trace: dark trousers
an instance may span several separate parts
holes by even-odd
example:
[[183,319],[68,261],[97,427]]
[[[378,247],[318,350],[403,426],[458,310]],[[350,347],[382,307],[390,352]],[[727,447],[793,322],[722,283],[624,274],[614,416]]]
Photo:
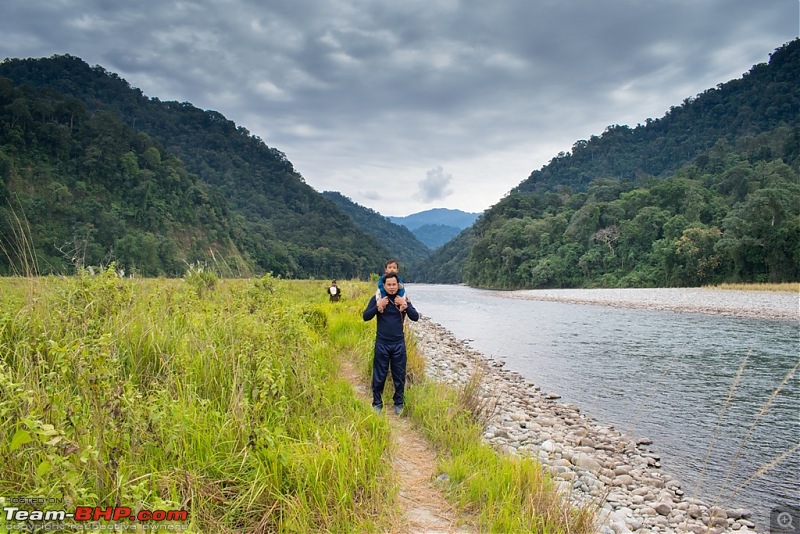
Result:
[[392,379],[394,387],[393,401],[395,406],[402,406],[404,402],[404,392],[406,377],[406,367],[407,359],[405,341],[394,343],[384,343],[376,341],[374,350],[373,373],[372,380],[373,406],[382,407],[382,395],[389,369],[391,369]]

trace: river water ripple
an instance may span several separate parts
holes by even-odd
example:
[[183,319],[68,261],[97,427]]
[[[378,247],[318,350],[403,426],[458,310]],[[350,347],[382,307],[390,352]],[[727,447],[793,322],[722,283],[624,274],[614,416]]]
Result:
[[521,299],[516,295],[455,286],[408,284],[408,292],[420,313],[439,323],[489,358],[505,360],[506,367],[566,401],[578,404],[584,413],[623,432],[654,439],[653,449],[662,456],[662,468],[683,482],[686,493],[727,508],[742,507],[752,510],[756,524],[766,525],[771,510],[799,503],[798,476],[800,472],[800,386],[797,373],[790,373],[800,362],[800,329],[797,319],[767,319],[686,312]]

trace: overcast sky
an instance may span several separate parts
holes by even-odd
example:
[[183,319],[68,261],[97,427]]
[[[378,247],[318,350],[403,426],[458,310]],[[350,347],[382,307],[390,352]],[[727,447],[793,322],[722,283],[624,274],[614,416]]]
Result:
[[799,0],[218,0],[214,1],[4,0],[0,18],[0,57],[42,57],[67,53],[116,73],[150,97],[189,102],[200,108],[216,110],[284,153],[311,186],[319,191],[334,190],[385,215],[404,215],[440,206],[478,212],[491,206],[560,151],[569,151],[575,141],[601,134],[608,124],[635,125],[660,116],[686,98],[744,74],[754,64],[768,61],[769,53],[798,36],[800,4]]

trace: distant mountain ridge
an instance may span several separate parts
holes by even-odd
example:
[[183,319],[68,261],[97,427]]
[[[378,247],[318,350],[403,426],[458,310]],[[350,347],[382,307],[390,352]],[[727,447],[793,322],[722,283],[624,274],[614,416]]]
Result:
[[326,191],[322,195],[332,201],[347,215],[352,219],[361,230],[371,235],[385,247],[391,257],[399,260],[403,266],[425,259],[431,254],[431,250],[424,244],[418,240],[412,232],[404,226],[395,224],[379,213],[369,208],[360,205],[338,192]]
[[471,213],[456,209],[440,208],[434,208],[406,216],[388,216],[387,218],[393,223],[402,225],[413,231],[424,225],[440,225],[454,227],[460,231],[472,225],[481,213]]
[[466,212],[457,209],[437,208],[432,209],[402,217],[387,217],[396,224],[400,224],[410,229],[418,240],[431,249],[436,249],[457,236],[462,230],[471,226],[481,214]]

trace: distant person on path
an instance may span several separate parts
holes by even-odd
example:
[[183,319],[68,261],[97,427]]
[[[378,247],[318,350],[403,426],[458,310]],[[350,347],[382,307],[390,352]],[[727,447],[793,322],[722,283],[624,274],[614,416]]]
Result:
[[377,413],[381,413],[383,405],[382,396],[388,372],[390,368],[394,387],[393,403],[395,412],[398,416],[403,412],[407,357],[404,333],[404,320],[407,315],[413,322],[419,320],[419,314],[410,302],[399,294],[400,284],[396,273],[387,273],[384,278],[384,285],[387,295],[383,297],[372,296],[363,314],[364,321],[368,321],[377,316],[377,330],[374,351],[372,386],[373,399],[372,406]]
[[378,281],[378,293],[376,293],[376,300],[387,296],[387,293],[384,287],[384,282],[386,275],[392,273],[397,275],[397,280],[399,285],[399,289],[397,295],[405,298],[405,290],[403,282],[399,275],[399,262],[394,259],[390,259],[385,263],[384,270],[384,275],[381,276]]
[[341,291],[337,284],[336,280],[332,280],[331,285],[327,289],[327,293],[329,294],[331,302],[339,302],[341,295]]

